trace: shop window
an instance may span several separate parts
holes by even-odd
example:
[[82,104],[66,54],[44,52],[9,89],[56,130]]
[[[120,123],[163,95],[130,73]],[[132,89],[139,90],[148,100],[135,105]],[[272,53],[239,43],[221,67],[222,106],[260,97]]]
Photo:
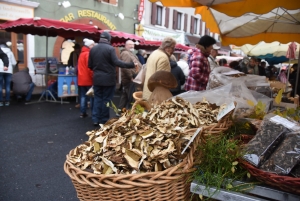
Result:
[[27,54],[26,49],[27,45],[26,40],[26,35],[22,34],[18,34],[10,32],[0,31],[0,44],[3,46],[9,47],[13,53],[15,58],[18,63],[19,70],[20,69],[27,67]]
[[193,34],[194,34],[195,30],[194,32],[194,23],[195,19],[192,15],[191,17],[190,26],[190,33]]
[[194,21],[194,29],[193,27],[194,31],[193,29],[194,33],[192,34],[197,34],[198,21],[199,20],[195,18]]
[[97,0],[99,1],[110,4],[118,6],[116,5],[118,5],[118,1],[116,0]]
[[157,17],[156,24],[161,26],[162,24],[162,19],[163,7],[159,6],[157,6]]
[[180,30],[181,30],[181,25],[182,17],[182,13],[177,12],[177,29]]
[[[165,25],[167,28],[168,24],[167,22],[166,24],[166,16],[165,19],[162,18],[164,17],[163,15],[164,11],[163,13],[163,7],[156,4],[157,3],[152,3],[152,7],[151,11],[153,12],[150,13],[151,17],[151,24],[153,25],[157,25],[162,26],[163,19],[164,20],[165,20]],[[164,12],[167,13],[167,10]]]

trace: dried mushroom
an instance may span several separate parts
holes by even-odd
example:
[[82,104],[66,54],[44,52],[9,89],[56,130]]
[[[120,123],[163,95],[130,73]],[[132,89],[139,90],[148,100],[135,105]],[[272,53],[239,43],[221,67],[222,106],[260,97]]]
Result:
[[143,172],[160,171],[176,165],[180,163],[186,155],[187,151],[181,156],[181,153],[193,135],[196,128],[217,123],[217,115],[220,109],[218,106],[211,104],[204,100],[193,105],[189,102],[179,97],[175,97],[165,101],[161,105],[156,105],[147,113],[145,112],[138,114],[128,111],[116,121],[111,121],[101,126],[100,130],[87,132],[89,139],[86,143],[78,146],[72,151],[69,159],[71,163],[84,170],[91,171],[97,174],[129,174]]

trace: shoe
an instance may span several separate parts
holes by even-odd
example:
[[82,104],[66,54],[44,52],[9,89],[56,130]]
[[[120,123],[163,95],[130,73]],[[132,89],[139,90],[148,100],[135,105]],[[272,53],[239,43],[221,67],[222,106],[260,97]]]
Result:
[[84,113],[85,114],[80,114],[80,118],[84,118],[88,116],[88,114]]
[[97,122],[92,124],[95,126],[99,126],[99,123]]
[[10,102],[5,102],[5,106],[9,106],[10,104]]
[[0,102],[0,106],[3,106],[3,102]]
[[32,102],[29,100],[25,100],[25,103]]
[[80,108],[80,104],[76,104],[78,105],[75,105],[75,108]]

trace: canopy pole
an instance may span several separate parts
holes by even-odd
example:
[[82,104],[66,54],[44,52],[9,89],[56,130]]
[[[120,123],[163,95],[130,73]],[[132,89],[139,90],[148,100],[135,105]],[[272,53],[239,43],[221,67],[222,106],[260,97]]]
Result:
[[48,101],[48,96],[47,92],[48,88],[48,64],[49,66],[48,59],[48,29],[46,29],[46,69],[45,74],[46,78],[45,79],[46,93],[45,92],[46,97],[46,101]]
[[287,71],[288,69],[287,78],[285,90],[286,92],[288,90],[289,78],[291,66],[291,60],[289,57],[289,65]]
[[299,80],[300,64],[300,52],[299,50],[298,60],[298,64],[296,78],[295,89],[294,93],[294,97],[296,97],[297,93],[297,89]]

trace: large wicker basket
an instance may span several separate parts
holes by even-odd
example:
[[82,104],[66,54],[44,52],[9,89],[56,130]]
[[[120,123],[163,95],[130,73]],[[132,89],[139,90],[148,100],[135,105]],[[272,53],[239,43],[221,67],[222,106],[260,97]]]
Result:
[[241,164],[244,168],[248,170],[250,174],[258,180],[273,187],[278,188],[287,192],[288,192],[300,195],[300,178],[296,178],[289,176],[285,176],[279,175],[261,170],[255,167],[249,163],[245,161],[241,160]]
[[133,201],[140,201],[144,200],[159,201],[185,201],[191,198],[189,177],[191,172],[194,171],[194,158],[197,147],[199,145],[205,140],[205,136],[210,134],[212,135],[216,135],[223,131],[227,130],[231,124],[231,120],[229,118],[229,114],[217,124],[205,127],[197,136],[191,145],[190,150],[185,159],[178,165],[167,169],[163,171],[137,174],[123,175],[118,175],[114,174],[110,175],[99,175],[84,171],[76,167],[68,161],[69,155],[67,155],[67,159],[64,165],[64,170],[70,177],[77,192],[78,198],[83,201],[92,200],[103,201],[101,200],[118,201],[124,200]]

